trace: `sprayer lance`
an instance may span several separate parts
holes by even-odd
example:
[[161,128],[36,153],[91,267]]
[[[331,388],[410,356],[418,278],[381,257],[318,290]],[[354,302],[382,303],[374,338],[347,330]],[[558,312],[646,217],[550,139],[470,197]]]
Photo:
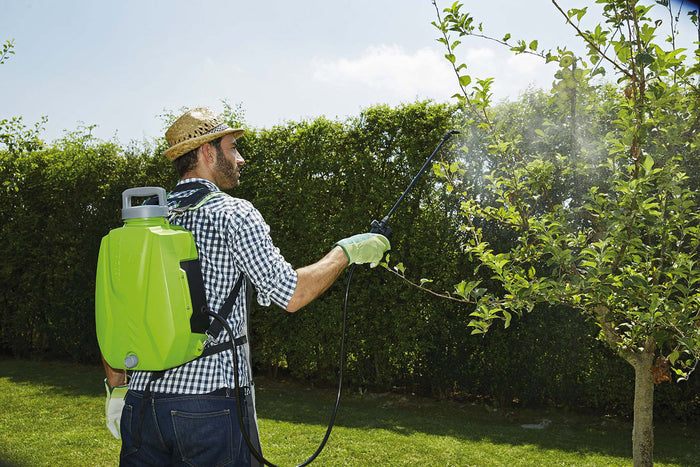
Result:
[[388,236],[391,231],[391,229],[388,224],[390,218],[418,179],[428,166],[437,152],[438,152],[441,147],[452,135],[461,133],[456,130],[449,130],[443,137],[441,141],[425,162],[422,167],[412,180],[404,192],[391,209],[387,215],[383,217],[381,221],[373,220],[371,224],[372,229],[371,230],[372,233],[379,233],[383,235]]

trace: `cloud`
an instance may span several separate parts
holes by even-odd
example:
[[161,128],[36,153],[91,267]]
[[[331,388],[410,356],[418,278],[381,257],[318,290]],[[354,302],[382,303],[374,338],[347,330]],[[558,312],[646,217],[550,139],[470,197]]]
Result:
[[[381,95],[392,100],[410,100],[418,98],[429,98],[445,102],[459,90],[454,72],[441,51],[425,48],[410,52],[397,45],[369,46],[358,58],[343,57],[334,59],[314,58],[311,64],[313,81],[323,85],[370,94]],[[458,49],[458,61],[465,62],[468,66],[466,73],[472,76],[474,84],[477,78],[496,78],[492,88],[495,99],[514,98],[530,84],[546,88],[551,84],[553,69],[546,66],[543,59],[528,55],[515,56],[506,49],[483,46]]]
[[340,87],[350,87],[359,86],[400,99],[428,98],[445,99],[455,92],[456,88],[455,80],[449,65],[442,55],[429,48],[423,48],[414,52],[409,52],[396,45],[369,46],[360,57],[331,59],[315,58],[311,62],[313,80],[318,83]]
[[508,58],[508,66],[512,68],[515,72],[531,78],[539,78],[539,73],[543,70],[542,66],[544,62],[542,58],[540,57],[528,54],[523,54],[519,55],[513,55]]

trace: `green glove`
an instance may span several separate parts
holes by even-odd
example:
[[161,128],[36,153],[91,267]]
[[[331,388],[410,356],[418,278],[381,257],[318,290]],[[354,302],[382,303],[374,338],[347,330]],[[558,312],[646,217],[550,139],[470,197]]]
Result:
[[390,242],[384,235],[373,233],[365,233],[352,236],[341,240],[334,244],[342,247],[348,258],[349,264],[357,264],[370,263],[370,267],[375,267],[381,260],[385,252],[390,249]]
[[120,421],[124,405],[124,398],[128,389],[127,385],[117,386],[111,389],[105,377],[104,383],[107,395],[105,405],[105,409],[106,425],[109,430],[116,439],[120,439]]

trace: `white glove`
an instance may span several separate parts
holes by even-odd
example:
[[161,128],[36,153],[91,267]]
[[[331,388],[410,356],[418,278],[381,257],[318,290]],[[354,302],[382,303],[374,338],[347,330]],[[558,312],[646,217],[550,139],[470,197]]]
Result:
[[348,258],[348,264],[359,264],[370,263],[370,267],[375,267],[382,259],[385,252],[390,249],[390,242],[385,236],[375,233],[362,233],[340,240],[333,245],[341,246]]
[[105,405],[106,426],[116,439],[120,439],[120,421],[124,405],[124,398],[128,389],[128,385],[116,386],[111,389],[105,378],[104,382],[107,395]]

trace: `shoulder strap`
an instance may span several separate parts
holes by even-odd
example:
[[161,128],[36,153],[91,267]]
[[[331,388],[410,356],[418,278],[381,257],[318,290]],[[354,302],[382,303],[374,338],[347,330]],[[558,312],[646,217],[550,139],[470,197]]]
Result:
[[[214,191],[207,185],[201,182],[195,181],[177,185],[170,193],[177,193],[186,191],[195,190],[192,194],[184,198],[177,200],[177,206],[171,210],[170,217],[175,217],[180,215],[189,210],[196,210],[213,197],[226,194],[221,191]],[[229,317],[239,294],[244,278],[244,274],[242,273],[233,287],[221,308],[217,314],[225,320]],[[231,348],[231,342],[224,342],[207,347],[198,358],[202,358]],[[205,331],[207,335],[214,339],[218,337],[223,328],[220,322],[215,319]],[[241,335],[233,341],[237,345],[244,345],[247,341],[247,335]],[[154,197],[147,200],[144,204],[158,204],[158,198]],[[195,310],[204,317],[208,318],[202,310]],[[199,268],[199,261],[197,260],[196,268]],[[202,306],[206,307],[206,303]]]
[[[221,191],[214,191],[207,185],[201,182],[195,181],[177,185],[169,194],[195,190],[193,193],[186,197],[177,200],[176,207],[170,211],[171,217],[179,215],[188,210],[192,210],[197,209],[212,197],[226,195]],[[152,197],[143,202],[144,205],[158,205],[158,197]]]
[[[235,348],[249,343],[248,337],[249,329],[250,312],[252,295],[252,282],[243,274],[241,274],[224,304],[218,315],[225,319],[229,316],[231,312],[241,287],[242,283],[246,283],[245,321],[245,334],[234,339]],[[202,358],[220,352],[232,349],[231,342],[227,341],[212,345],[206,348],[198,358]],[[211,325],[207,332],[210,336],[217,336],[223,327],[218,320],[213,320],[218,326]],[[249,370],[252,371],[252,363],[249,346],[245,352],[248,363]],[[218,334],[211,334],[212,331]]]
[[204,182],[195,181],[193,182],[189,182],[175,186],[171,192],[171,193],[175,193],[180,192],[204,188],[202,189],[210,190],[209,186],[203,183]]
[[225,193],[221,191],[214,191],[207,185],[201,182],[190,182],[176,186],[171,193],[177,193],[192,190],[196,190],[191,194],[184,198],[177,200],[176,207],[171,210],[170,214],[170,218],[178,216],[189,210],[194,210],[199,208],[207,201],[213,197],[218,196],[225,195]]
[[[204,183],[195,181],[182,184],[175,187],[171,193],[184,192],[184,191],[195,190],[192,194],[178,201],[177,206],[171,210],[171,215],[177,216],[189,210],[196,210],[207,201],[213,197],[226,194],[220,191],[212,191],[210,187]],[[226,321],[231,313],[240,291],[245,275],[241,273],[226,299],[217,314]],[[230,348],[230,343],[227,342],[207,347],[202,353],[199,358],[205,357],[226,350]],[[221,323],[215,319],[209,326],[206,331],[207,335],[215,339],[218,337],[223,328]],[[247,336],[243,335],[235,339],[235,345],[241,345],[247,342]]]
[[[244,279],[244,275],[242,272],[239,277],[222,306],[217,314],[226,321],[231,313],[240,291]],[[223,329],[223,327],[219,321],[215,319],[205,333],[211,336],[215,340]]]

